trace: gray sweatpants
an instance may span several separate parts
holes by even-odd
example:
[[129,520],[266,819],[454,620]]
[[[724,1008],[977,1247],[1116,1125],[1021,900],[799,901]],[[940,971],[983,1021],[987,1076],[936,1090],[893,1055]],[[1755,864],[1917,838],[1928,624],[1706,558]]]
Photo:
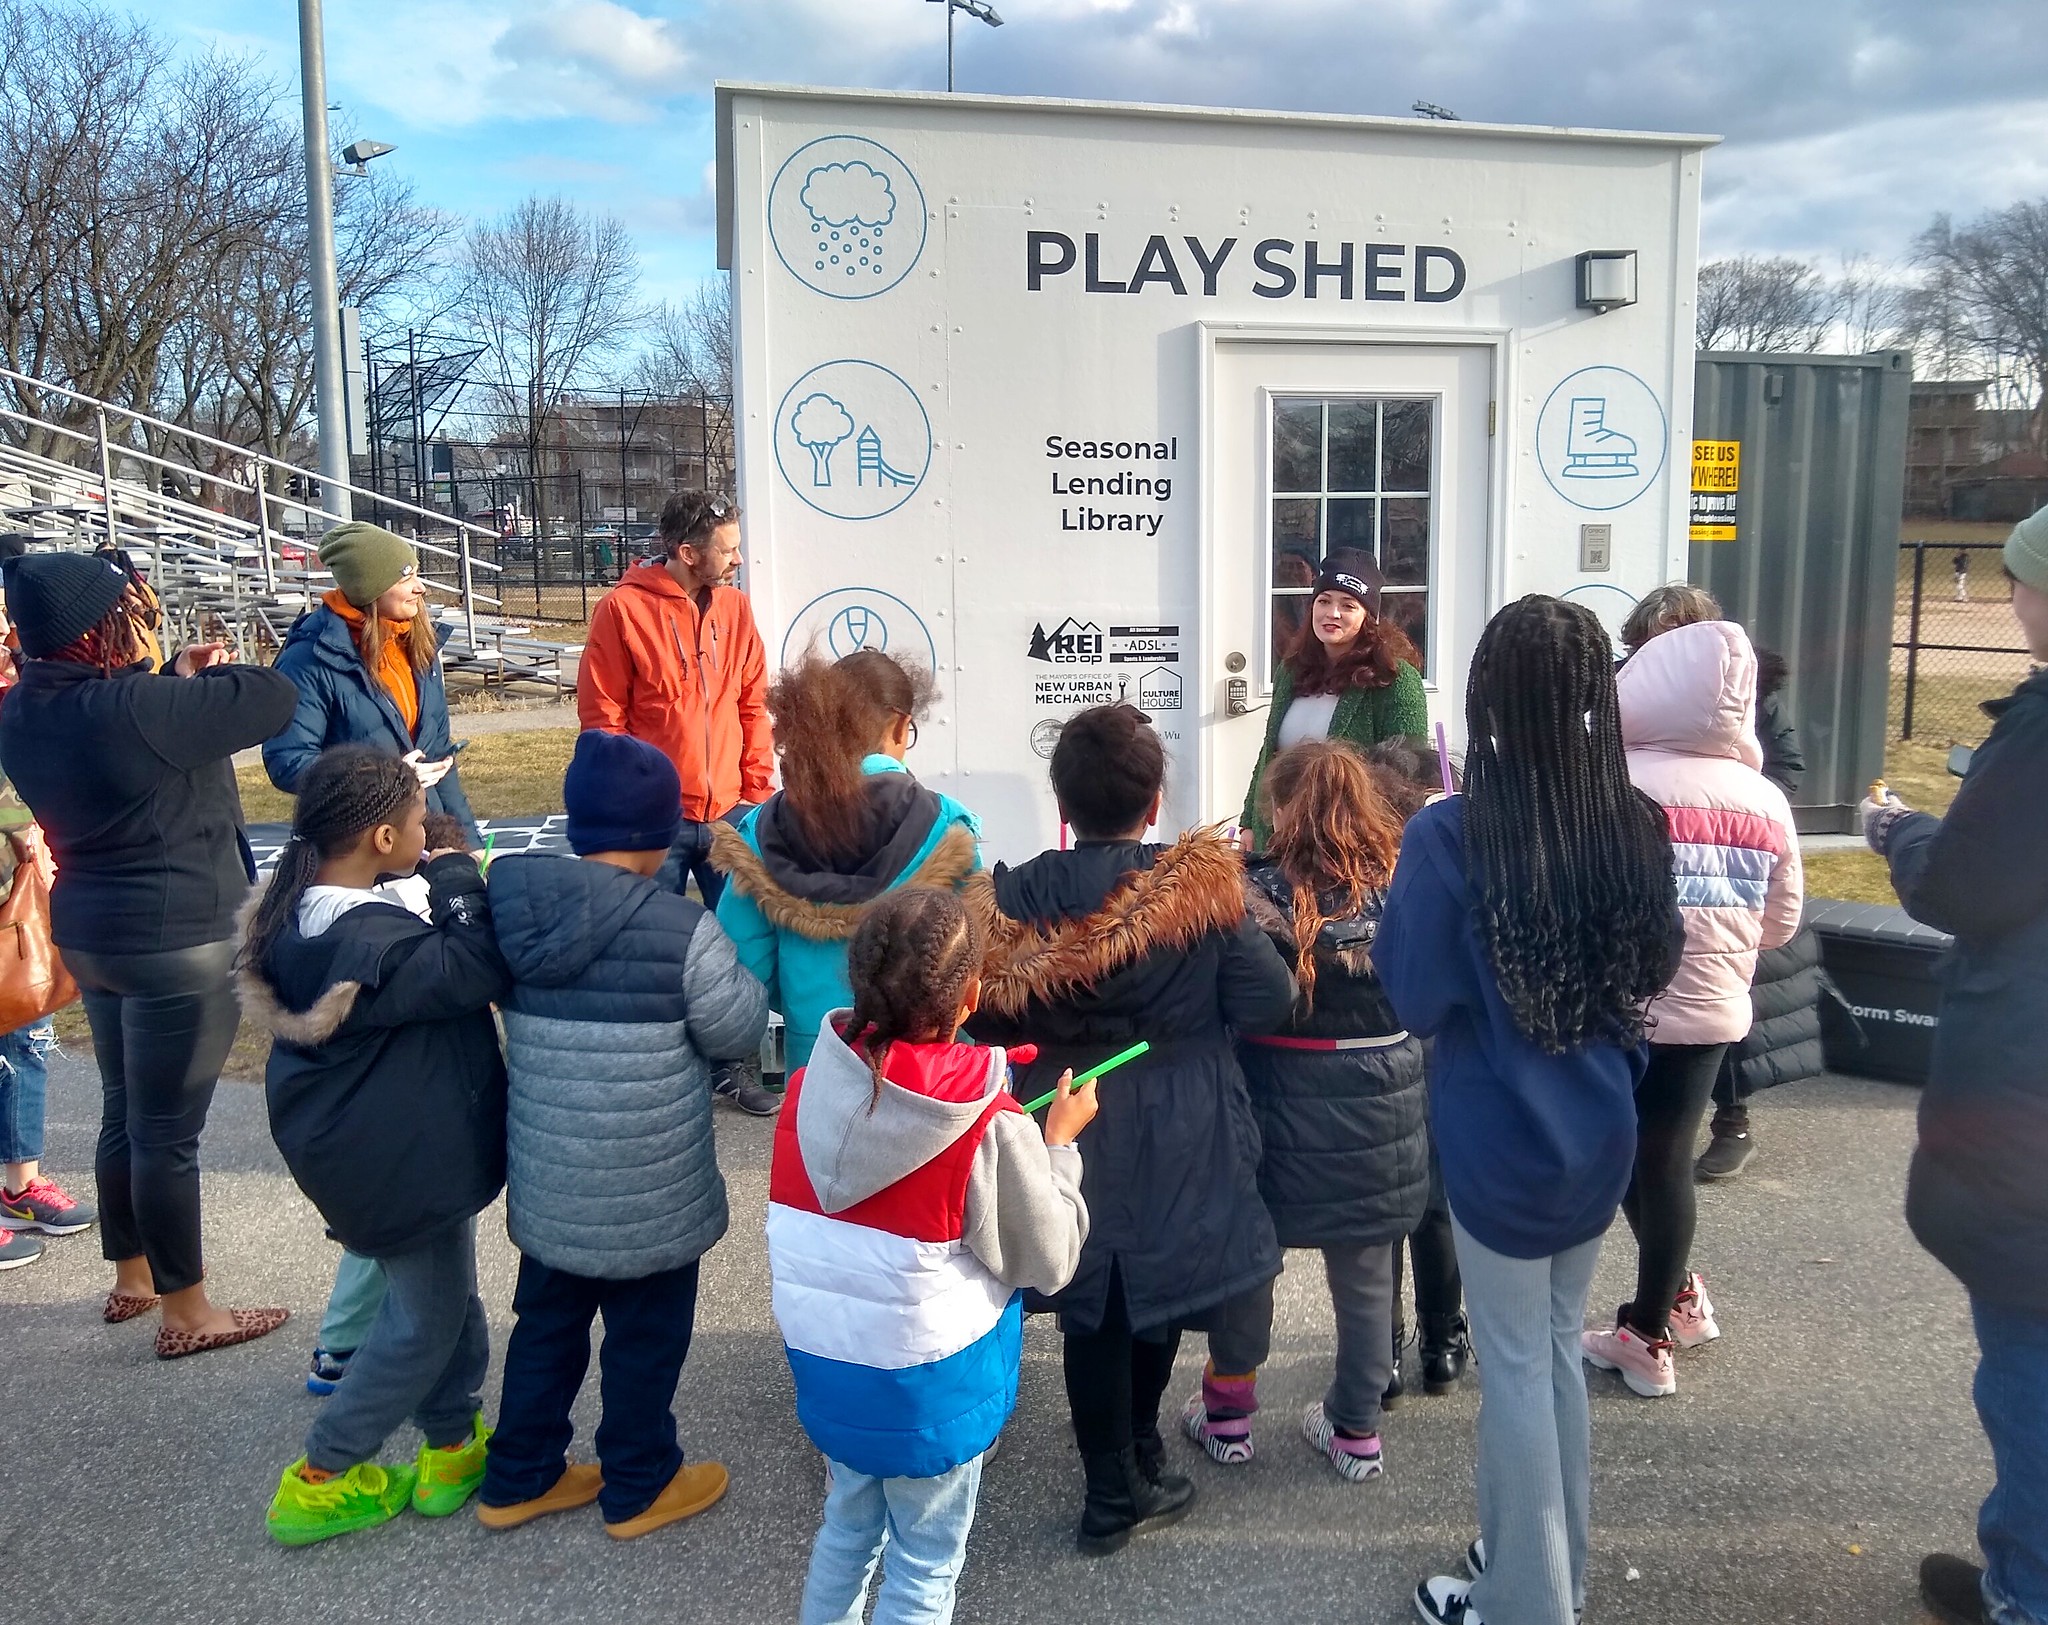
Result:
[[338,1473],[377,1456],[390,1434],[410,1415],[431,1446],[443,1449],[468,1439],[480,1403],[489,1357],[487,1320],[476,1287],[473,1219],[448,1227],[407,1252],[375,1260],[386,1286],[383,1302],[342,1383],[324,1406],[306,1438],[306,1460],[315,1469]]
[[[1325,1413],[1334,1426],[1363,1436],[1378,1432],[1382,1421],[1381,1400],[1393,1372],[1394,1250],[1390,1244],[1321,1249],[1336,1327],[1334,1374],[1324,1399]],[[1269,1356],[1273,1310],[1273,1283],[1269,1281],[1210,1313],[1209,1343],[1212,1368],[1221,1375],[1238,1376],[1256,1371]]]
[[1475,1240],[1452,1213],[1453,1232],[1483,1387],[1477,1430],[1479,1524],[1486,1548],[1486,1571],[1473,1587],[1472,1602],[1489,1625],[1569,1625],[1584,1602],[1590,1491],[1589,1415],[1580,1339],[1600,1238],[1548,1258],[1520,1259],[1494,1252]]

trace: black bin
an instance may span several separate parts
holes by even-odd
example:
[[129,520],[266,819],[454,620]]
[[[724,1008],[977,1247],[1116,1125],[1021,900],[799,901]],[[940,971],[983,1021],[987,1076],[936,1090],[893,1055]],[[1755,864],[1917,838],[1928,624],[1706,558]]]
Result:
[[1948,935],[1915,921],[1900,907],[1815,899],[1806,906],[1805,921],[1820,938],[1823,966],[1839,988],[1848,1008],[1824,998],[1821,1009],[1824,1057],[1829,1070],[1923,1086],[1929,1075],[1939,998],[1935,967],[1952,940]]

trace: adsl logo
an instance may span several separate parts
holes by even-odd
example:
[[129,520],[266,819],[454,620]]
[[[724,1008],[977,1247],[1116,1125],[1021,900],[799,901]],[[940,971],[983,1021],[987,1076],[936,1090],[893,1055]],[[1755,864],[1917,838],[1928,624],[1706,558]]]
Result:
[[1049,634],[1040,623],[1035,623],[1027,658],[1048,663],[1069,664],[1098,662],[1103,658],[1104,639],[1101,629],[1093,623],[1081,623],[1068,616]]

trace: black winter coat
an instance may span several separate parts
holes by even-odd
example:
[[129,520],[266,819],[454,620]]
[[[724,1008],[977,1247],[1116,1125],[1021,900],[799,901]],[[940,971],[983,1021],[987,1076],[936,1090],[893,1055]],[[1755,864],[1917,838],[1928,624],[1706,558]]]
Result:
[[[1238,1051],[1264,1144],[1258,1183],[1283,1248],[1387,1245],[1410,1233],[1421,1220],[1430,1190],[1427,1099],[1422,1042],[1404,1031],[1372,969],[1371,952],[1385,898],[1374,894],[1360,914],[1327,922],[1316,938],[1314,1000],[1306,1009],[1299,997],[1288,1021],[1271,1040],[1242,1036]],[[1297,958],[1291,885],[1270,858],[1248,864],[1250,914],[1289,965]],[[1289,1047],[1288,1040],[1391,1040],[1381,1046],[1340,1049]]]
[[1753,1022],[1749,1035],[1729,1048],[1723,1062],[1722,1089],[1715,1098],[1745,1099],[1760,1090],[1821,1075],[1825,1071],[1819,1002],[1834,991],[1822,967],[1819,939],[1811,929],[1804,926],[1789,944],[1760,952],[1751,991]]
[[227,940],[256,872],[243,831],[243,814],[231,759],[237,751],[262,743],[289,721],[298,694],[287,678],[260,668],[230,664],[186,678],[152,673],[142,663],[104,678],[94,666],[30,659],[0,706],[0,765],[47,834],[59,870],[52,897],[52,934],[59,947],[106,955],[169,952]]
[[503,1186],[506,1162],[506,1073],[490,1006],[505,996],[512,981],[492,933],[483,878],[468,855],[455,854],[430,863],[431,925],[395,902],[357,905],[312,939],[288,922],[259,966],[240,966],[236,979],[246,1015],[275,1036],[265,1078],[272,1136],[298,1184],[348,1250],[373,1258],[407,1251],[440,1229],[487,1208]]
[[977,1042],[1039,1044],[1037,1061],[1019,1068],[1014,1090],[1027,1100],[1053,1087],[1063,1067],[1085,1070],[1143,1038],[1153,1049],[1101,1081],[1098,1116],[1080,1138],[1090,1230],[1074,1281],[1051,1301],[1067,1331],[1092,1332],[1103,1323],[1113,1269],[1120,1276],[1131,1326],[1141,1331],[1173,1326],[1278,1274],[1281,1258],[1272,1223],[1258,1194],[1259,1135],[1232,1042],[1234,1032],[1271,1032],[1286,1019],[1295,995],[1292,975],[1264,934],[1246,918],[1238,854],[1214,836],[1190,835],[1173,847],[1094,841],[970,879],[964,894],[990,935],[981,1011],[969,1024]]
[[2048,1076],[2041,1043],[2048,1028],[2048,865],[2041,858],[2048,836],[2048,671],[2029,678],[2009,697],[1984,706],[1996,721],[1945,817],[1909,814],[1884,838],[1894,886],[1911,917],[1956,937],[1941,967],[1943,990],[1930,1075],[1919,1109],[1919,1139],[1908,1174],[1907,1219],[1916,1236],[1973,1294],[1999,1307],[2035,1315],[2048,1314]]
[[1791,719],[1781,691],[1790,671],[1783,657],[1770,650],[1759,649],[1756,727],[1763,756],[1762,772],[1766,778],[1783,790],[1789,800],[1795,793],[1807,767],[1795,724]]

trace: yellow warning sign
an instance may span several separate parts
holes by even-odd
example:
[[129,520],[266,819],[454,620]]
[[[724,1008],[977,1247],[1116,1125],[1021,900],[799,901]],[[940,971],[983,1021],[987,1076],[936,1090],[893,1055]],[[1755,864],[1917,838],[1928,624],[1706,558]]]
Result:
[[1737,540],[1737,501],[1739,489],[1740,445],[1738,441],[1694,441],[1693,446],[1690,516],[1690,540],[1699,543]]

